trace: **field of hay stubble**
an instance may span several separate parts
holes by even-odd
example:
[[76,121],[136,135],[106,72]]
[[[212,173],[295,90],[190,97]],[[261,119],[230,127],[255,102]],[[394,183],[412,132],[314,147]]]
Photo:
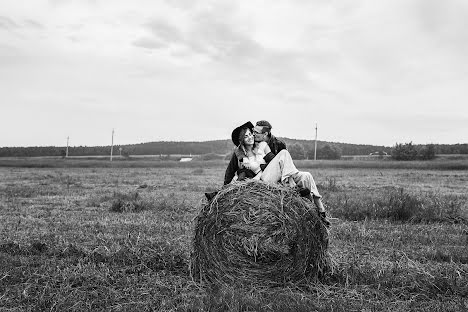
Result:
[[160,166],[156,168],[128,168],[121,166],[106,168],[42,168],[0,167],[0,307],[0,311],[75,311],[94,310],[117,311],[462,311],[468,310],[468,173],[463,170],[433,170],[377,168],[305,168],[313,174],[334,219],[330,234],[330,251],[335,267],[320,283],[312,285],[286,285],[272,289],[256,285],[227,288],[202,287],[190,279],[188,265],[193,229],[192,219],[197,215],[205,191],[214,190],[222,184],[225,163],[205,165],[201,162],[190,166]]

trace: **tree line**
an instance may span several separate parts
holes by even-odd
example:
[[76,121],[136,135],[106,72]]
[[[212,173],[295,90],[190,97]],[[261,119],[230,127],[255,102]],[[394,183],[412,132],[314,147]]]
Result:
[[[311,140],[300,140],[285,138],[280,138],[286,143],[289,150],[294,159],[313,159],[316,152],[318,159],[338,159],[343,155],[365,155],[374,154],[383,155],[387,154],[398,160],[417,159],[430,159],[429,155],[442,154],[468,154],[468,144],[439,144],[417,145],[411,143],[397,143],[392,147],[373,145],[366,145],[317,141],[317,151],[315,152],[315,142]],[[216,141],[193,142],[154,142],[126,145],[114,145],[112,154],[125,156],[138,155],[204,155],[209,154],[230,155],[234,148],[231,140],[214,140]],[[65,156],[66,146],[34,146],[32,147],[0,147],[0,157],[24,157],[47,156]],[[102,156],[110,154],[111,146],[73,146],[68,148],[68,156]]]
[[440,145],[433,144],[417,145],[410,143],[396,143],[393,147],[365,146],[358,146],[347,144],[342,145],[334,143],[327,143],[317,146],[317,152],[313,146],[305,144],[293,143],[287,147],[293,159],[314,159],[315,155],[319,159],[340,159],[342,155],[357,155],[390,156],[395,160],[430,160],[435,158],[437,154],[468,154],[468,144]]

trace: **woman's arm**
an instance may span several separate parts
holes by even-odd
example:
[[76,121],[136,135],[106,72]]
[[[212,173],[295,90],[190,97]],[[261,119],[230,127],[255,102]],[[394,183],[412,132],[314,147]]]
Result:
[[224,185],[228,184],[231,182],[235,175],[237,170],[239,169],[238,164],[238,159],[235,154],[234,152],[229,163],[229,164],[227,168],[226,168],[224,180]]

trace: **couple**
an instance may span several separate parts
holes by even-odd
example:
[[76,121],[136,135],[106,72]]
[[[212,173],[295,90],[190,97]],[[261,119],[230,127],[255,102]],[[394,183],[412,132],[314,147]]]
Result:
[[280,183],[294,187],[298,187],[300,195],[307,198],[314,203],[320,216],[326,225],[331,225],[326,217],[325,209],[312,175],[308,172],[304,172],[300,171],[296,168],[290,155],[286,148],[286,144],[271,134],[272,125],[267,121],[263,120],[257,122],[254,127],[250,121],[234,129],[231,136],[233,142],[236,147],[225,173],[224,185],[233,181],[237,173],[237,180],[243,180],[247,178],[257,179],[269,183]]

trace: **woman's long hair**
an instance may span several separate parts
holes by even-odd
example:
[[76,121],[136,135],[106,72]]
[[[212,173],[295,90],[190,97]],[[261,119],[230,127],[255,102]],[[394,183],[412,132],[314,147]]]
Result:
[[[245,133],[246,133],[248,129],[252,134],[253,136],[253,130],[249,128],[242,128],[239,133],[239,142],[240,142],[239,146],[242,150],[243,149],[245,155],[247,155],[246,149],[245,146],[244,139]],[[252,151],[255,149],[257,142],[254,141],[253,148],[252,146]]]

